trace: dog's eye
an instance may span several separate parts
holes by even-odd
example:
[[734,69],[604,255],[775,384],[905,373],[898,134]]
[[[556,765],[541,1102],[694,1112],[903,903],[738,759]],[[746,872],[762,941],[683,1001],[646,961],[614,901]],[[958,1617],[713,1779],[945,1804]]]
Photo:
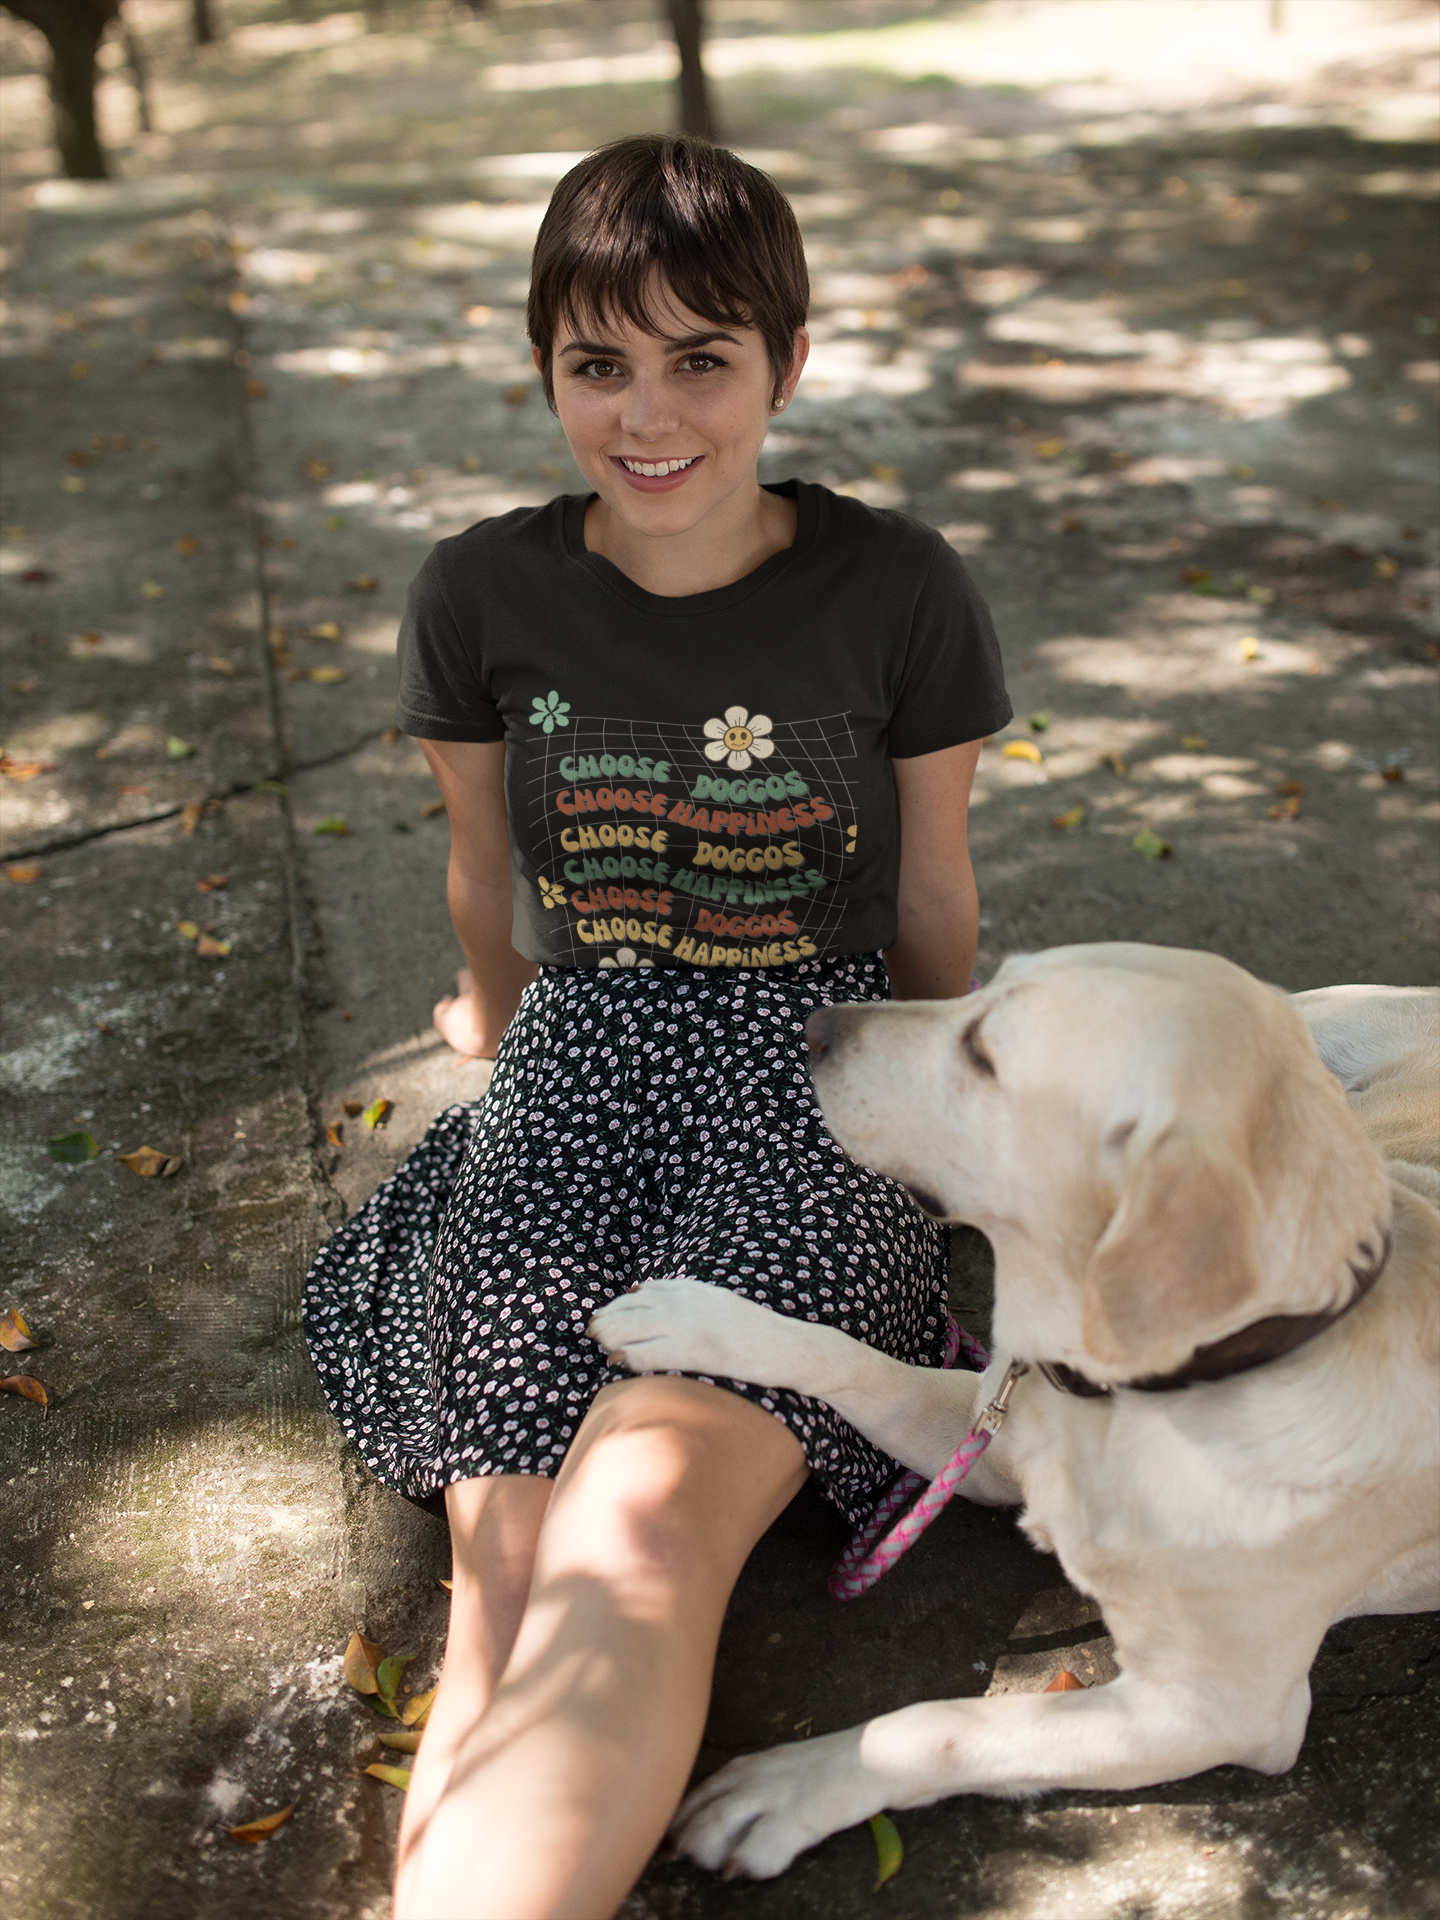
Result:
[[966,1029],[962,1039],[963,1050],[970,1063],[981,1073],[993,1079],[997,1077],[994,1063],[979,1042],[978,1034],[984,1015],[973,1023]]

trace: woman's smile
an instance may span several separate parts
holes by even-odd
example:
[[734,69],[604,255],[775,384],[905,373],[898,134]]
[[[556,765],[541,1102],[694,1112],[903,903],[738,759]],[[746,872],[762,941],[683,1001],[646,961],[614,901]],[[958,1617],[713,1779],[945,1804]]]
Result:
[[629,485],[641,492],[669,491],[681,486],[700,464],[705,456],[698,454],[656,460],[642,456],[612,455],[608,457],[611,465],[620,471]]

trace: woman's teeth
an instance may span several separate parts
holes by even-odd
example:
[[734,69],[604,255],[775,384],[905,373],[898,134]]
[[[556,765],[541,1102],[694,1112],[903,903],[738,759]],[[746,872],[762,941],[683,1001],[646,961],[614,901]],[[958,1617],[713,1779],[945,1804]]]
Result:
[[699,456],[650,463],[633,460],[622,456],[621,463],[632,473],[649,477],[661,477],[673,472],[681,471],[693,463]]

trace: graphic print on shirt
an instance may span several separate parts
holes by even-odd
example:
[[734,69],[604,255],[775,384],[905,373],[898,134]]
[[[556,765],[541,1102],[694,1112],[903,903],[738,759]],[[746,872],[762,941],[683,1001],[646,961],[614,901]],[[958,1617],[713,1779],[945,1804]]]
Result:
[[569,964],[640,968],[668,964],[759,968],[785,965],[825,952],[844,919],[844,873],[856,846],[857,752],[846,714],[781,723],[739,701],[696,724],[577,715],[556,689],[534,696],[525,740],[521,838],[534,861],[546,918],[563,915]]

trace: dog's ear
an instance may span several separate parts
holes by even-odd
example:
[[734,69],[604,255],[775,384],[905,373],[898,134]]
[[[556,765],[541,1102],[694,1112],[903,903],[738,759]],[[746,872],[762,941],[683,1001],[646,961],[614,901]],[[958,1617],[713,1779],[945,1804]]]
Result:
[[1135,1152],[1126,1171],[1118,1205],[1089,1262],[1083,1289],[1082,1336],[1086,1351],[1105,1367],[1131,1374],[1167,1371],[1184,1362],[1193,1348],[1231,1329],[1236,1311],[1261,1292],[1263,1282],[1257,1255],[1259,1196],[1248,1169],[1215,1127],[1201,1123],[1174,1123]]

